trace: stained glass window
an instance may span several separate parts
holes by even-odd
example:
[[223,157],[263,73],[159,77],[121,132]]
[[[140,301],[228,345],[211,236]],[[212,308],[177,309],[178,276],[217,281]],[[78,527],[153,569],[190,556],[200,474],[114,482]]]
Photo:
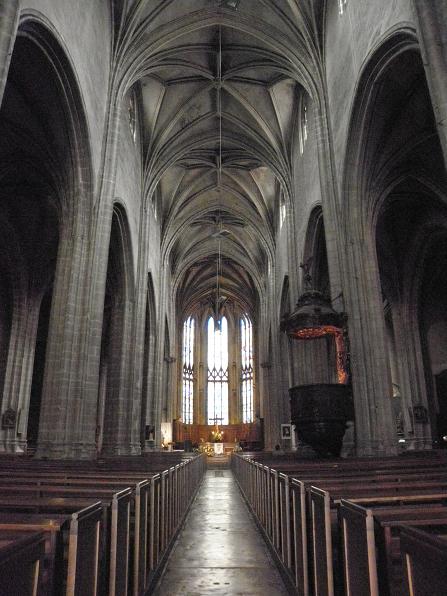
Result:
[[347,1],[348,0],[338,0],[339,10],[339,14],[342,15],[343,15],[346,9]]
[[282,226],[286,217],[286,204],[284,194],[285,193],[281,192],[280,197],[280,228],[282,228]]
[[183,333],[183,380],[182,403],[182,419],[185,424],[193,424],[193,398],[194,394],[193,389],[194,365],[194,319],[190,317],[184,322]]
[[254,415],[253,408],[253,339],[252,324],[249,318],[245,315],[240,319],[241,342],[241,390],[242,412],[242,423],[248,423],[253,422]]
[[136,100],[134,92],[131,92],[129,97],[128,110],[129,125],[132,137],[134,142],[136,141],[136,134],[137,130],[136,125],[137,125],[136,118]]
[[300,138],[300,153],[303,154],[305,145],[308,137],[308,117],[307,102],[305,98],[303,97],[301,105],[301,115]]
[[207,326],[208,354],[207,410],[208,424],[214,424],[225,425],[229,423],[228,406],[228,325],[226,317],[220,318],[220,325],[216,324],[213,317],[209,317]]

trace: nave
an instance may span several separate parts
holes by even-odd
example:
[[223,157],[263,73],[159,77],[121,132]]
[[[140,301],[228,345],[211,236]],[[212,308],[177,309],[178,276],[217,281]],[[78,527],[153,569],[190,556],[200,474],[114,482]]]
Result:
[[0,457],[0,596],[237,596],[280,595],[323,596],[444,596],[447,583],[447,454],[443,449],[384,458],[306,459],[282,452],[231,453],[229,470],[226,456],[207,456],[181,452],[152,454],[138,458],[113,458],[89,462],[41,460],[31,457]]

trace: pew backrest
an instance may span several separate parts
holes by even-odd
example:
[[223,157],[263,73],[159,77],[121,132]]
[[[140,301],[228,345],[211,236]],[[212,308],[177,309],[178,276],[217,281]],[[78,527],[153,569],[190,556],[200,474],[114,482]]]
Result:
[[379,596],[374,531],[374,518],[371,510],[342,499],[338,511],[342,534],[343,544],[343,566],[345,591],[347,596]]
[[1,531],[0,536],[0,596],[18,595],[23,596],[44,596],[41,590],[41,575],[45,550],[45,538],[43,533],[37,532],[32,532],[26,535]]
[[334,579],[333,558],[330,501],[330,497],[329,492],[320,489],[316,487],[311,487],[310,492],[310,513],[312,537],[313,575],[314,592],[315,596],[334,596]]
[[129,576],[130,525],[130,509],[132,494],[132,489],[129,487],[113,495],[111,506],[110,545],[109,595],[110,596],[127,596],[128,592]]
[[72,514],[70,524],[68,552],[68,563],[66,589],[66,596],[97,596],[98,590],[98,572],[99,554],[100,526],[103,513],[101,502],[97,502],[79,511]]
[[145,593],[148,586],[149,562],[149,530],[150,498],[150,483],[148,479],[137,484],[135,488],[134,537],[133,566],[133,596],[138,596]]
[[401,530],[400,542],[405,561],[405,578],[407,594],[413,596],[444,596],[447,591],[447,539],[432,535],[425,531],[410,527],[406,527]]
[[303,596],[309,596],[308,549],[307,526],[306,503],[306,489],[304,483],[293,478],[290,484],[290,489],[292,497],[292,525],[293,555],[293,568],[295,579],[295,585],[301,592]]

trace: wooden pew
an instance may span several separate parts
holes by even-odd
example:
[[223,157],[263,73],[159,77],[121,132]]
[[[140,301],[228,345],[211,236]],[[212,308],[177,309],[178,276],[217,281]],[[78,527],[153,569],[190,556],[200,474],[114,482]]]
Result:
[[401,531],[401,549],[405,562],[405,585],[408,596],[445,596],[447,583],[447,545],[446,528],[442,537],[411,527],[404,527]]
[[[129,487],[117,493],[114,487],[106,490],[103,486],[100,490],[91,487],[88,492],[83,492],[84,498],[79,498],[79,488],[71,487],[56,487],[52,498],[40,497],[34,497],[32,493],[24,497],[20,489],[18,498],[11,492],[8,499],[0,498],[0,511],[18,512],[28,510],[52,512],[59,511],[59,513],[76,510],[70,515],[76,515],[81,510],[87,508],[100,497],[99,503],[101,515],[101,530],[98,544],[101,567],[98,581],[100,585],[107,584],[109,595],[127,595],[130,543],[130,499],[133,491]],[[54,538],[54,546],[63,539],[59,536],[58,541]],[[53,561],[56,555],[53,549],[51,557]],[[22,529],[26,529],[26,519]],[[117,568],[117,558],[120,562]],[[56,588],[55,594],[59,593]]]
[[[304,521],[310,509],[304,498],[310,482],[323,485],[338,502],[342,496],[352,496],[360,502],[383,503],[415,502],[435,503],[447,499],[445,463],[445,456],[408,458],[403,462],[394,457],[389,470],[383,463],[377,469],[368,465],[370,460],[351,461],[347,464],[321,462],[287,462],[278,466],[281,473],[265,464],[265,458],[255,461],[233,454],[232,464],[241,487],[285,567],[291,575],[299,594],[306,595],[310,592],[307,551],[307,535],[312,539],[312,550],[319,549],[325,556],[317,558],[317,565],[327,562],[327,569],[322,572],[320,567],[311,575],[320,585],[320,593],[336,593],[342,589],[337,571],[339,560],[335,561],[335,578],[333,557],[326,555],[331,550],[339,558],[335,502],[324,508],[319,507],[320,503],[314,502],[314,525],[319,524],[326,514],[326,522],[323,526],[326,540],[321,543],[313,543],[312,523],[307,527]],[[302,474],[303,483],[292,476]],[[322,471],[323,479],[317,478]]]
[[[98,573],[100,526],[102,514],[101,503],[97,502],[71,515],[68,522],[67,542],[66,546],[67,552],[66,560],[58,559],[59,568],[54,572],[61,574],[61,583],[53,582],[41,585],[41,594],[47,596],[51,593],[48,589],[50,584],[57,590],[56,594],[63,594],[67,596],[98,596]],[[9,529],[1,529],[0,534],[0,541],[11,534],[19,541],[14,543],[9,550],[4,551],[0,548],[0,585],[5,591],[5,596],[32,594],[39,594],[37,578],[37,569],[34,564],[37,559],[26,551],[23,556],[23,569],[21,556],[17,555],[20,550],[20,545],[26,544],[31,531],[33,536],[32,528],[39,525],[35,519],[27,528],[25,524],[12,523]],[[45,553],[45,532],[39,532],[38,567],[42,567],[41,563]],[[30,566],[32,562],[34,566],[33,577],[33,589],[29,588],[31,575]],[[21,588],[15,593],[16,584]],[[21,542],[22,537],[26,542]],[[4,523],[3,528],[8,527]]]
[[[305,496],[306,490],[310,488],[307,483],[270,470],[271,481],[270,488],[265,489],[261,483],[258,490],[260,495],[268,491],[268,498],[272,504],[272,520],[267,522],[268,527],[274,526],[276,530],[272,532],[272,540],[286,567],[294,576],[295,584],[305,594],[309,593],[307,534],[309,525],[309,536],[314,537],[314,531],[319,531],[314,526],[319,524],[324,517],[322,506],[313,500],[313,507],[320,509],[307,514],[308,507]],[[413,496],[406,494],[410,491],[417,493],[414,499],[418,500],[427,492],[425,502],[432,500],[439,501],[440,495],[431,492],[436,484],[427,483],[425,487],[418,477],[418,482],[408,483],[388,483],[374,483],[370,489],[363,485],[359,488],[350,479],[344,484],[338,477],[334,485],[327,481],[324,485],[334,491],[336,498],[340,494],[349,494],[361,501],[375,500],[388,502],[399,501],[401,495],[411,500]],[[328,584],[328,594],[338,587],[332,588],[334,578],[327,577],[331,572],[331,568],[324,567],[322,555],[329,561],[338,554],[336,548],[337,532],[332,539],[333,530],[327,524],[323,524],[326,533],[332,536],[330,541],[326,542],[320,537],[321,542],[311,544],[312,561],[318,555],[320,561],[317,575],[321,590],[322,576],[326,577]],[[278,481],[280,490],[271,488]],[[265,518],[263,509],[260,516]],[[305,519],[310,519],[307,525]],[[447,495],[442,493],[441,498]],[[332,513],[331,518],[336,519]],[[314,551],[319,551],[316,556]],[[292,494],[292,502],[289,501]],[[332,503],[329,509],[333,509]]]
[[12,531],[0,531],[0,596],[44,596],[41,586],[40,580],[45,548],[45,539],[43,534],[38,532],[28,532],[26,535]]
[[[430,524],[434,520],[447,521],[447,493],[436,494],[416,494],[396,496],[380,496],[376,492],[370,497],[361,496],[356,503],[340,499],[324,490],[312,487],[310,491],[311,511],[312,518],[311,539],[313,552],[327,553],[324,561],[320,558],[313,558],[314,574],[321,587],[323,582],[329,586],[328,593],[342,593],[342,576],[344,572],[346,593],[364,595],[389,594],[389,586],[392,581],[392,572],[388,531],[410,521],[417,523]],[[377,576],[376,551],[380,556],[381,578]],[[338,531],[337,514],[341,514],[341,537]],[[349,559],[356,561],[346,569],[346,563]],[[325,594],[325,591],[319,591],[318,585],[314,594]],[[342,553],[346,561],[342,572]],[[345,510],[340,511],[341,503],[345,503]],[[361,546],[356,540],[361,536]],[[348,589],[357,586],[355,592]]]
[[334,596],[335,592],[334,579],[333,548],[331,525],[330,502],[330,496],[328,492],[312,487],[311,494],[311,510],[310,514],[311,524],[312,548],[313,574],[313,584],[315,596]]
[[[257,463],[258,471],[258,486],[256,492],[260,495],[266,492],[271,506],[267,513],[270,518],[266,520],[266,509],[261,506],[259,515],[266,528],[275,527],[269,536],[285,566],[289,570],[300,593],[309,594],[309,585],[307,536],[311,538],[310,550],[313,555],[311,561],[318,560],[314,568],[313,581],[319,584],[315,589],[321,594],[341,592],[341,583],[339,571],[341,567],[338,540],[336,506],[342,495],[349,496],[360,502],[382,503],[417,502],[422,500],[426,503],[437,502],[447,499],[447,493],[432,493],[434,487],[429,481],[427,487],[419,481],[412,483],[374,483],[369,486],[364,484],[359,487],[349,482],[346,487],[338,477],[334,485],[329,482],[323,483],[331,492],[313,487],[309,487],[307,483],[270,470],[266,477]],[[306,502],[305,491],[311,491],[310,504]]]
[[343,538],[344,582],[346,594],[349,596],[356,593],[360,596],[379,596],[376,554],[376,549],[374,537],[374,520],[370,509],[364,509],[357,505],[342,501],[339,513]]
[[[55,566],[47,570],[54,575],[45,582],[40,582],[40,590],[42,595],[48,596],[52,593],[68,596],[98,596],[98,577],[100,526],[102,515],[101,503],[98,502],[70,515],[68,520],[54,520],[54,526],[58,527],[50,530],[46,521],[33,518],[27,526],[25,519],[20,525],[15,517],[10,524],[4,522],[0,531],[0,542],[5,536],[12,535],[27,539],[35,527],[44,528],[45,532],[39,532],[39,567],[43,569],[43,563],[45,552],[45,545],[49,540],[45,533],[52,533],[54,538],[54,542],[58,542],[55,553],[46,553],[54,560]],[[5,590],[5,596],[13,596],[15,587],[15,578],[11,575],[11,571],[17,564],[17,575],[23,574],[20,558],[16,559],[14,564],[5,565],[12,551],[4,559],[5,566],[4,571],[0,562],[0,589]],[[24,594],[39,594],[35,578],[33,591],[17,591],[17,596]],[[24,567],[25,575],[23,581],[29,585],[31,573],[28,568]],[[53,535],[61,531],[66,528],[66,545],[63,544],[63,538],[61,534],[57,537]],[[23,562],[24,566],[32,560],[26,559],[26,555]],[[64,546],[68,551],[64,559]],[[34,579],[38,570],[34,569]],[[25,590],[24,583],[21,589]]]
[[135,492],[134,513],[134,533],[133,562],[133,596],[139,596],[147,591],[149,583],[149,568],[150,563],[149,556],[149,543],[150,495],[150,484],[149,480],[145,480],[136,484]]
[[339,510],[343,539],[345,588],[347,594],[371,595],[386,594],[393,595],[398,593],[402,584],[401,563],[400,531],[407,524],[429,527],[435,524],[447,524],[447,507],[422,507],[408,506],[382,507],[373,509],[365,508],[353,503],[342,500]]
[[[110,546],[103,557],[110,570],[107,579],[108,589],[106,593],[139,596],[147,592],[156,569],[173,536],[196,489],[204,470],[204,457],[197,457],[183,460],[160,473],[150,474],[141,471],[142,466],[146,471],[150,466],[146,463],[133,466],[114,466],[98,471],[98,466],[67,465],[68,470],[57,461],[53,467],[52,462],[39,463],[37,472],[28,465],[21,466],[14,480],[7,477],[14,472],[0,468],[0,487],[0,511],[39,513],[70,513],[91,503],[92,499],[101,499],[103,510],[103,522],[110,530]],[[104,513],[111,507],[110,520]],[[99,586],[100,576],[98,571],[97,582]]]
[[41,571],[41,584],[43,593],[49,595],[61,593],[62,589],[62,573],[56,573],[62,567],[64,554],[64,544],[65,540],[68,536],[68,531],[70,514],[59,514],[13,513],[8,513],[0,512],[0,532],[6,531],[19,533],[26,536],[32,531],[43,533],[45,544],[45,554]]
[[[32,497],[25,500],[25,505],[11,496],[8,508],[0,501],[0,511],[7,509],[11,512],[29,508],[51,511],[57,510],[65,512],[73,509],[88,508],[94,499],[100,497],[101,525],[100,540],[98,544],[101,567],[99,584],[108,584],[108,594],[115,596],[127,596],[130,552],[130,510],[132,491],[130,487],[118,492],[111,489],[106,492],[109,497],[105,498],[104,490],[97,491],[92,488],[86,497],[79,499],[70,497],[71,487],[67,491],[58,491],[59,497],[50,499],[36,497]],[[57,547],[63,539],[59,536],[62,526],[57,527],[53,516],[53,526],[51,531],[59,534],[53,538],[50,559],[54,562],[57,558],[56,553]],[[22,530],[32,522],[23,519]],[[135,534],[134,541],[138,541],[141,537]],[[46,531],[50,532],[50,528],[46,527]],[[76,511],[71,515],[77,515]],[[37,524],[36,519],[32,523]]]
[[99,502],[72,514],[70,524],[68,551],[68,561],[65,596],[97,596],[99,584],[100,527],[102,516],[102,510],[101,503]]
[[127,488],[113,495],[111,506],[110,543],[109,582],[109,596],[127,596],[129,583],[129,565],[130,543],[130,523],[131,511],[130,511],[132,492],[131,488]]

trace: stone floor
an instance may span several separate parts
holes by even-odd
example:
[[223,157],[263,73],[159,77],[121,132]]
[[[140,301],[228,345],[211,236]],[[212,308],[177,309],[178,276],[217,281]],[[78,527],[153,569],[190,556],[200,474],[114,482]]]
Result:
[[284,596],[289,594],[262,537],[249,513],[230,470],[213,468],[208,470],[201,488],[191,509],[183,529],[174,547],[158,586],[155,592],[155,596]]
[[214,469],[208,470],[201,488],[192,506],[185,524],[174,547],[161,580],[155,592],[155,596],[205,596],[209,594],[215,596],[282,596],[289,593],[270,555],[269,551],[250,514],[230,470]]

